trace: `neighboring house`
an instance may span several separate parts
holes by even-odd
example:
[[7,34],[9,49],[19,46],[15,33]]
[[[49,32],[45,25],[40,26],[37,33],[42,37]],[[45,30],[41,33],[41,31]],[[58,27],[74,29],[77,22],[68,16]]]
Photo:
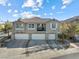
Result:
[[59,26],[59,22],[53,19],[52,20],[48,19],[49,20],[45,19],[36,17],[28,19],[18,19],[17,21],[13,22],[13,26],[12,35],[12,39],[23,39],[21,40],[26,39],[24,40],[32,39],[36,40],[41,39],[39,40],[48,39],[50,40],[51,38],[53,40],[58,39]]

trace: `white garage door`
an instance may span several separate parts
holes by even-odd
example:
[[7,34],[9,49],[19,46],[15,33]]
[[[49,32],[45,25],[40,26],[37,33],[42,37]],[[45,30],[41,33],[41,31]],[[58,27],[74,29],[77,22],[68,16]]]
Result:
[[55,40],[55,34],[50,34],[49,33],[48,38],[51,39]]
[[15,34],[15,39],[29,39],[29,34]]
[[45,39],[45,34],[32,34],[32,39],[36,39],[34,40],[41,39]]

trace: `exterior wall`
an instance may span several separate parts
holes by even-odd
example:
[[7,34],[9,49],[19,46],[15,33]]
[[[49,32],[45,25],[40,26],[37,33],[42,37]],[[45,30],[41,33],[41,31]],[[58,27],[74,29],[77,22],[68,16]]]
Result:
[[28,28],[28,24],[29,24],[31,23],[26,24],[21,22],[16,22],[20,24],[24,24],[24,28],[22,29],[19,28],[18,31],[16,27],[15,29],[16,24],[15,22],[13,28],[14,26],[14,30],[12,30],[16,33],[34,33],[35,32],[36,34],[37,30],[37,27],[35,23],[35,28]]
[[[37,27],[35,23],[35,28],[33,29],[26,28],[26,26],[25,25],[27,25],[21,22],[19,22],[17,23],[24,24],[24,27],[23,29],[18,28],[20,29],[14,29],[15,32],[22,32],[31,33],[36,32],[34,33],[38,32],[36,33],[40,32],[51,33],[56,33],[58,30],[58,23],[52,21],[47,23],[46,24],[46,32],[44,31],[37,31]],[[51,29],[50,26],[50,24],[52,24],[55,23],[57,24],[56,28]],[[14,24],[14,28],[16,25],[17,24]],[[28,28],[28,23],[27,26]]]
[[[55,34],[55,39],[58,39],[58,37],[59,25],[58,26],[59,23],[52,21],[48,22],[46,24],[46,31],[37,31],[37,27],[35,22],[35,29],[33,30],[28,30],[28,26],[26,26],[26,24],[22,22],[14,22],[13,24],[12,35],[12,39],[15,39],[15,34],[29,34],[29,38],[31,39],[32,38],[32,34],[41,34],[39,35],[44,34],[45,34],[45,39],[48,39],[49,34]],[[16,23],[24,24],[24,30],[15,30]],[[57,25],[56,29],[51,29],[50,27],[50,23],[56,23]],[[29,22],[27,25],[30,24]]]
[[[46,26],[47,27],[46,30],[47,30],[46,33],[53,34],[55,34],[55,39],[57,40],[58,39],[58,35],[59,27],[59,23],[55,21],[51,21],[47,23]],[[55,29],[51,29],[50,26],[51,22],[52,24],[55,23],[56,24],[56,28]]]
[[[56,32],[58,28],[58,23],[51,21],[47,23],[46,26],[46,33],[56,33]],[[56,28],[51,28],[51,25],[49,24],[53,24],[54,22],[56,24]]]

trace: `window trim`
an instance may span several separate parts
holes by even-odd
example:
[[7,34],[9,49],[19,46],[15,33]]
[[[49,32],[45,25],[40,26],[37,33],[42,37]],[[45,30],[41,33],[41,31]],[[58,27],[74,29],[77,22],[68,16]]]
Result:
[[56,28],[56,24],[52,24],[52,28]]
[[24,28],[24,24],[18,23],[16,23],[16,28]]
[[[57,23],[50,23],[50,27],[52,30],[56,30],[57,26]],[[51,25],[55,24],[55,28]]]
[[35,28],[34,24],[29,24],[29,28]]
[[24,24],[22,23],[16,23],[15,26],[15,30],[24,30]]
[[[28,30],[35,30],[35,24],[29,24],[28,23]],[[30,25],[30,28],[29,26]],[[32,26],[33,26],[33,27],[32,28]]]

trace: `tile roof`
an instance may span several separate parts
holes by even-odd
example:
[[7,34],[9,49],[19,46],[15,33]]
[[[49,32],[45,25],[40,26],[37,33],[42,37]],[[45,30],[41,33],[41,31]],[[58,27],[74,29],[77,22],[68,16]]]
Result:
[[35,18],[31,18],[27,19],[28,18],[24,19],[19,20],[25,23],[45,23],[49,20],[47,20],[37,17],[33,17]]
[[24,23],[46,23],[50,21],[54,21],[58,22],[58,20],[54,19],[44,18],[36,17],[32,17],[34,18],[29,18],[21,19],[21,18],[16,21],[16,22],[19,21],[23,22]]

